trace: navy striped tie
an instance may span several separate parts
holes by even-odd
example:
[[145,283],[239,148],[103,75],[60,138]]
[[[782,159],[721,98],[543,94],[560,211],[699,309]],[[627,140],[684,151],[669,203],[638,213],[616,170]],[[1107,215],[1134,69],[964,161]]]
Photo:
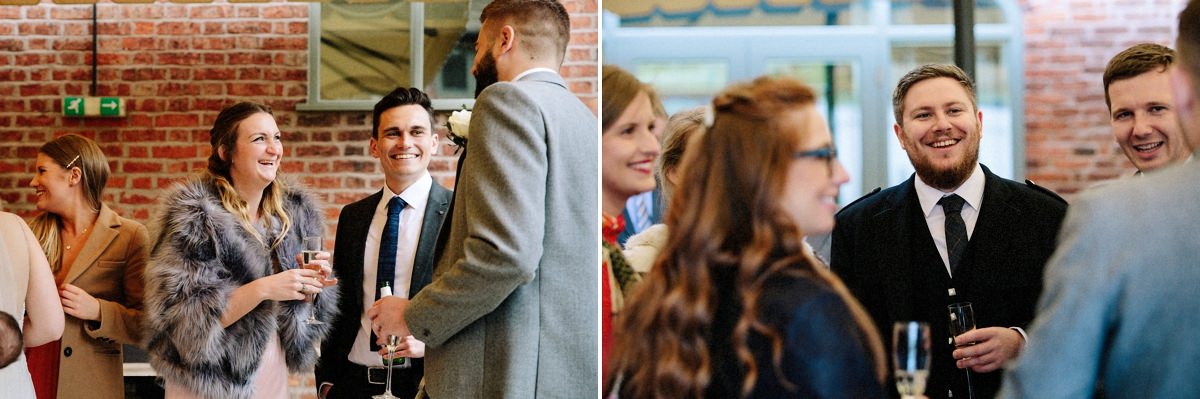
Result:
[[[387,286],[392,286],[395,279],[396,255],[398,245],[399,223],[400,212],[408,205],[398,196],[393,196],[387,205],[387,220],[380,238],[379,252],[376,277],[377,283],[374,297],[377,300],[381,298],[380,288]],[[370,338],[370,349],[377,352],[381,348],[376,343],[376,337],[373,331]],[[393,292],[398,292],[394,286]]]

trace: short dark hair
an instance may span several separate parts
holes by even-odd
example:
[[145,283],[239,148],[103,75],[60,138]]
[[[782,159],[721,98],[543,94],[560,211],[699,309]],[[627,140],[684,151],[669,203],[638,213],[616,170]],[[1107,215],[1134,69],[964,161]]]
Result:
[[554,56],[560,65],[563,60],[570,37],[570,19],[565,7],[556,0],[494,0],[482,9],[480,20],[481,24],[489,21],[506,23],[512,26],[520,36],[526,39],[520,41],[531,54],[550,54],[549,51],[554,50]]
[[908,92],[913,85],[925,80],[944,77],[956,80],[966,91],[970,99],[973,108],[978,112],[974,84],[970,77],[959,67],[951,64],[926,64],[912,70],[901,77],[893,93],[892,100],[894,115],[897,124],[903,125],[903,102]]
[[420,105],[426,111],[429,116],[431,129],[435,126],[434,113],[430,99],[427,94],[416,88],[412,88],[398,87],[386,95],[377,102],[373,109],[372,132],[372,138],[379,138],[380,131],[378,131],[381,114],[390,109],[406,105]]
[[1174,61],[1176,54],[1174,50],[1168,47],[1152,43],[1140,43],[1126,49],[1114,56],[1107,65],[1103,75],[1103,84],[1106,104],[1111,112],[1111,101],[1109,93],[1109,86],[1116,81],[1132,78],[1151,71],[1165,72]]

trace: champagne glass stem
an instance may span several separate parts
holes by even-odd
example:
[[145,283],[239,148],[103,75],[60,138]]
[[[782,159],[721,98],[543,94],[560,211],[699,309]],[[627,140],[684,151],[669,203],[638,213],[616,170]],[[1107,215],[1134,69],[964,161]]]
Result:
[[389,359],[387,367],[387,380],[385,383],[385,395],[392,395],[390,388],[391,387],[392,377],[393,368],[391,364],[394,358],[395,344],[397,340],[395,336],[389,336],[388,355]]

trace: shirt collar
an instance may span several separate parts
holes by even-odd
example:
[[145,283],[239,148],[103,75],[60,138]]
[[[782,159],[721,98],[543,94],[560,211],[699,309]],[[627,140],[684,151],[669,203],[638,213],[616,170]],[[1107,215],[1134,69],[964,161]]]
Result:
[[533,73],[538,72],[547,72],[552,73],[557,75],[557,72],[551,69],[542,67],[538,67],[536,68],[532,68],[522,72],[512,79],[512,81],[519,81],[524,77]]
[[927,184],[919,176],[916,176],[915,187],[922,211],[926,218],[930,217],[936,205],[941,198],[950,194],[957,194],[965,200],[966,204],[976,211],[980,210],[985,184],[985,177],[981,168],[977,162],[971,174],[963,184],[951,192],[944,192]]
[[[401,192],[399,196],[408,206],[414,209],[424,209],[429,198],[428,194],[432,186],[432,179],[427,170],[423,175]],[[383,193],[379,206],[386,207],[391,198],[396,196],[392,190],[385,181],[382,189]]]

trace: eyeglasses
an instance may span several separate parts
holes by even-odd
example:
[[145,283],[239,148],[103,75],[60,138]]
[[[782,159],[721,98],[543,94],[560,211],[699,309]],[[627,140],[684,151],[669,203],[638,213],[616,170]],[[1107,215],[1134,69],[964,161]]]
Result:
[[837,148],[831,144],[816,149],[803,151],[798,151],[793,154],[793,158],[797,159],[812,158],[822,160],[826,163],[829,175],[833,175],[834,168],[833,164],[837,158]]

